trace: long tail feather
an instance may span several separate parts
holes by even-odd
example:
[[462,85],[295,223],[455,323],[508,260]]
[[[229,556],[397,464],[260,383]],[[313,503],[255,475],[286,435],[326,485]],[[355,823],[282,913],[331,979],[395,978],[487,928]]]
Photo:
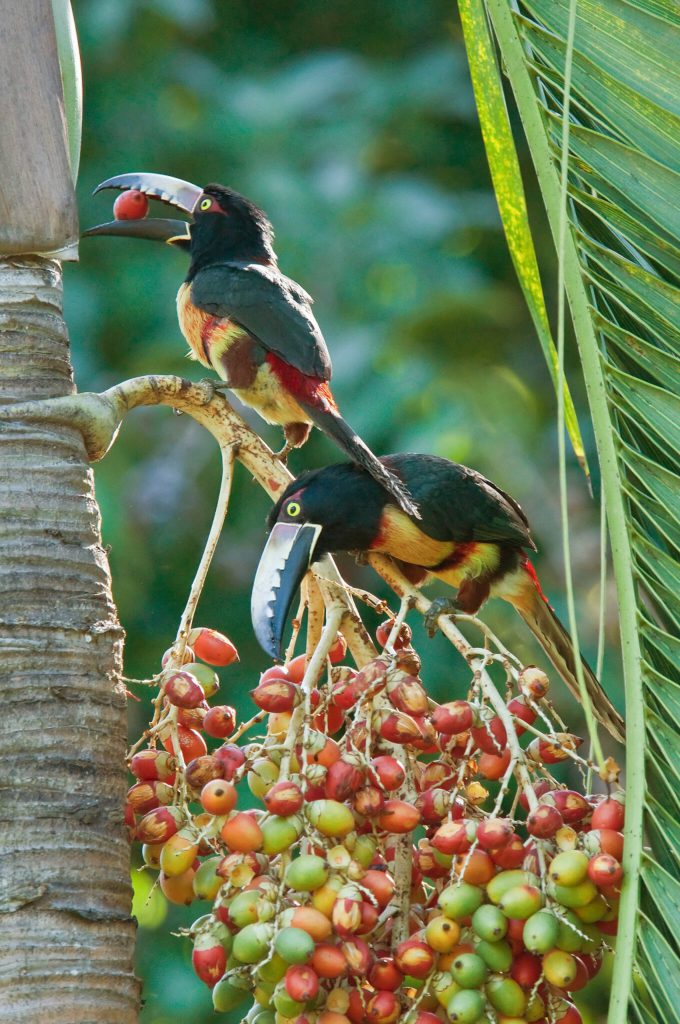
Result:
[[413,517],[420,518],[420,514],[404,484],[386,468],[340,415],[328,410],[321,409],[311,404],[303,404],[298,396],[298,400],[318,428],[329,437],[356,463],[361,466],[391,495],[402,510]]
[[[580,703],[581,698],[571,637],[546,600],[540,588],[531,564],[527,561],[512,577],[517,586],[506,586],[497,592],[514,606],[539,642],[576,700]],[[625,742],[625,726],[622,717],[614,707],[587,662],[582,657],[581,661],[586,688],[591,701],[595,717],[619,743]]]

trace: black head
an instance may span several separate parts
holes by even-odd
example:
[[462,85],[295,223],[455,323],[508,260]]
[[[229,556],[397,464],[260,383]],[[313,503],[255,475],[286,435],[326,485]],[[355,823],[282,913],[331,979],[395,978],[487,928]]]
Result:
[[190,279],[200,268],[226,260],[252,261],[272,264],[277,262],[273,247],[273,229],[265,213],[248,199],[228,187],[217,184],[208,184],[203,190],[194,207],[190,249],[191,257]]
[[325,554],[351,550],[367,551],[376,537],[382,512],[390,497],[380,485],[364,470],[353,463],[342,463],[303,473],[290,484],[269,513],[267,524],[270,531],[276,522],[297,524],[308,523],[319,525],[321,530],[315,549],[315,558]]
[[251,599],[251,615],[255,633],[264,650],[276,659],[280,656],[286,621],[296,593],[309,567],[328,553],[346,550],[368,550],[379,531],[381,514],[390,497],[366,471],[349,462],[302,474],[289,485],[268,516],[269,537],[256,572]]

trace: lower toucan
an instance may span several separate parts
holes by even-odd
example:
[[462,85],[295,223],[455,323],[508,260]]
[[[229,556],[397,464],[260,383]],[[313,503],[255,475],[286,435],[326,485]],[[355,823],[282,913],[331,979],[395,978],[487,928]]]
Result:
[[251,201],[228,187],[213,183],[202,188],[180,179],[148,172],[137,172],[106,179],[97,189],[135,190],[190,214],[193,221],[149,218],[119,219],[84,231],[84,236],[111,235],[163,241],[187,250],[190,257],[189,271],[177,294],[178,320],[193,357],[218,375],[243,403],[254,408],[267,422],[283,425],[287,443],[284,452],[304,444],[313,424],[331,438],[346,455],[365,468],[405,511],[417,515],[417,510],[402,483],[382,464],[340,414],[330,388],[331,362],[324,338],[312,311],[312,299],[301,286],[281,273],[273,246],[273,229],[265,213]]
[[[303,473],[288,486],[271,511],[268,521],[270,532],[254,581],[251,607],[253,626],[260,644],[272,658],[280,658],[285,624],[293,599],[308,568],[326,554],[344,551],[386,553],[398,562],[406,577],[418,587],[434,577],[457,589],[456,598],[438,611],[476,613],[490,595],[511,603],[530,628],[574,696],[580,700],[572,640],[545,597],[526,551],[535,548],[524,512],[512,497],[474,470],[439,457],[421,454],[396,454],[381,459],[386,469],[401,479],[421,511],[419,521],[401,511],[368,474],[355,464],[345,463]],[[585,660],[582,670],[596,717],[618,741],[624,740],[624,723]]]

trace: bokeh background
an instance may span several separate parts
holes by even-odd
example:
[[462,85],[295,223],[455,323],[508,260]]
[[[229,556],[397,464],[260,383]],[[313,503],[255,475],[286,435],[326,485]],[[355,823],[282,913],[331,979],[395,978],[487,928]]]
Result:
[[[377,453],[401,450],[430,452],[473,465],[513,493],[528,513],[539,550],[535,561],[545,588],[562,617],[566,617],[559,521],[554,393],[507,253],[487,169],[455,6],[443,0],[368,0],[330,4],[311,0],[75,0],[85,82],[85,116],[79,196],[83,227],[109,219],[112,193],[91,197],[95,184],[112,174],[141,169],[170,173],[202,184],[220,180],[263,205],[274,223],[281,268],[310,291],[334,360],[334,393],[346,418]],[[95,477],[121,620],[127,630],[126,675],[143,679],[158,669],[161,652],[171,643],[212,516],[218,484],[219,455],[212,439],[188,418],[156,408],[133,413]],[[200,379],[202,368],[187,361],[175,314],[174,296],[187,268],[185,255],[150,243],[106,238],[83,241],[80,263],[67,266],[65,302],[80,390],[100,390],[137,373],[177,373]],[[248,612],[250,584],[263,542],[268,498],[239,466],[229,517],[196,622],[227,631],[240,650],[240,664],[222,672],[222,695],[247,717],[253,712],[247,693],[268,663],[252,638]],[[208,909],[168,907],[148,872],[133,871],[139,924],[138,972],[144,980],[143,1024],[202,1024],[215,1019],[208,990],[192,975],[189,943],[170,935]],[[582,647],[594,661],[598,631],[599,513],[575,460],[569,456],[570,517]],[[453,699],[465,690],[468,674],[442,639],[428,640],[414,619],[416,643],[424,659],[423,677],[436,699]],[[540,651],[512,609],[493,601],[484,615],[519,657],[544,664]],[[528,160],[522,153],[529,203],[550,308],[556,291],[553,256]],[[620,705],[615,596],[608,583],[604,684]],[[289,460],[293,471],[334,461],[339,453],[318,434]],[[567,365],[592,464],[594,455],[577,361],[570,346]],[[607,1000],[603,976],[580,999],[589,1020],[598,1020]],[[580,710],[556,685],[556,702],[576,732],[583,726]],[[281,446],[280,433],[246,410],[245,416],[273,447]],[[351,580],[384,594],[374,576],[345,561]],[[130,704],[131,739],[142,730],[148,705]]]

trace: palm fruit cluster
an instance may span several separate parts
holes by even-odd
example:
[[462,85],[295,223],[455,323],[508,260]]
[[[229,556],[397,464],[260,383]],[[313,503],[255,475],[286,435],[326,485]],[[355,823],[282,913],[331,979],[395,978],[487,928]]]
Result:
[[494,712],[475,680],[466,698],[439,705],[428,696],[406,625],[396,635],[389,620],[377,631],[382,653],[358,671],[344,663],[346,648],[340,635],[328,653],[325,678],[310,688],[304,655],[265,671],[251,695],[257,710],[251,723],[266,722],[266,734],[241,746],[232,708],[206,703],[218,690],[212,665],[227,665],[238,656],[227,638],[210,630],[194,630],[181,669],[165,666],[146,748],[135,750],[129,765],[137,780],[129,791],[128,822],[148,868],[159,871],[159,885],[170,902],[197,905],[200,914],[189,931],[196,975],[211,989],[215,1011],[238,1010],[250,1024],[524,1024],[578,1024],[582,1019],[571,998],[599,971],[609,937],[615,934],[621,877],[623,806],[621,794],[587,795],[562,787],[550,776],[550,766],[571,757],[581,763],[578,736],[551,728],[546,674],[530,666],[508,688],[502,717]]

